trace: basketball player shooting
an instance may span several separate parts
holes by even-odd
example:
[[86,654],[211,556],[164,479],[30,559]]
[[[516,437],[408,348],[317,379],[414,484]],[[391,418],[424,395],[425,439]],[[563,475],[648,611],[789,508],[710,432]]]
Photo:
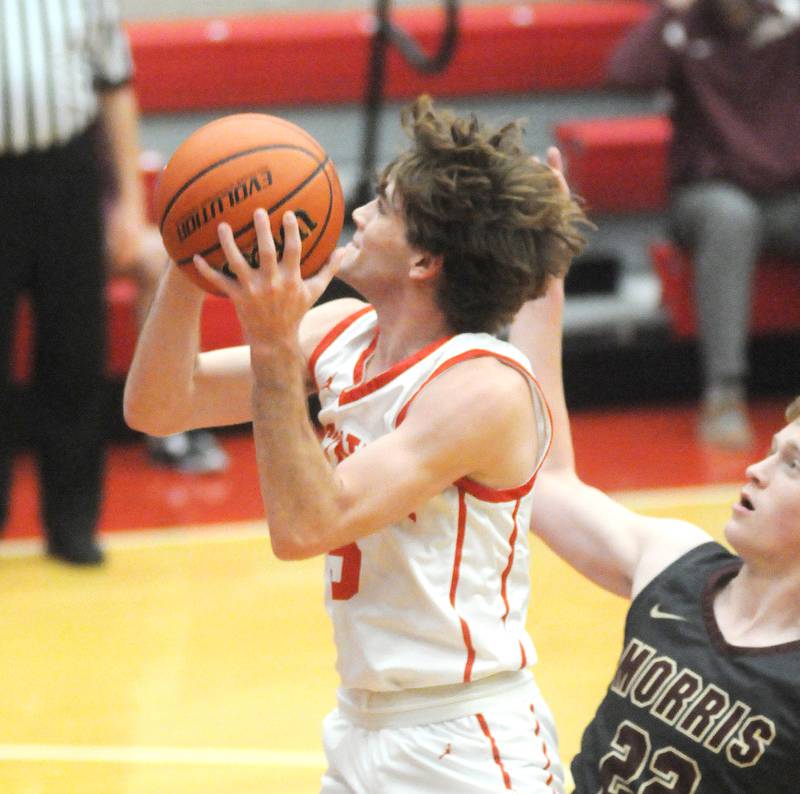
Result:
[[577,794],[616,792],[687,792],[709,794],[725,792],[794,794],[800,772],[800,691],[796,682],[800,663],[800,397],[787,410],[787,425],[778,431],[765,458],[746,469],[747,481],[724,529],[734,555],[698,527],[684,521],[639,516],[581,481],[576,474],[561,372],[561,326],[564,298],[562,281],[554,278],[545,297],[525,305],[512,326],[511,339],[530,356],[549,400],[553,417],[553,448],[537,479],[531,527],[565,560],[602,587],[631,599],[618,669],[595,716],[583,735],[581,749],[571,766]]
[[[322,780],[322,793],[465,794],[564,792],[552,718],[529,669],[536,654],[525,624],[530,585],[527,537],[535,476],[550,445],[551,427],[545,400],[524,355],[492,335],[554,276],[562,275],[581,246],[582,211],[563,190],[557,174],[525,153],[518,123],[495,129],[437,108],[424,96],[402,114],[412,145],[383,170],[376,198],[353,212],[355,234],[316,275],[303,281],[299,273],[300,237],[294,215],[283,216],[284,250],[278,259],[264,210],[255,213],[259,268],[250,268],[228,224],[219,224],[219,239],[234,281],[195,257],[199,274],[235,303],[247,344],[243,347],[198,354],[197,323],[203,292],[173,268],[166,274],[144,328],[126,386],[125,411],[130,425],[151,433],[252,421],[271,548],[286,561],[326,554],[326,603],[333,622],[341,682],[336,708],[325,720],[324,741],[329,766]],[[347,298],[311,307],[335,272],[369,302]],[[322,445],[307,412],[307,394],[319,393]]]

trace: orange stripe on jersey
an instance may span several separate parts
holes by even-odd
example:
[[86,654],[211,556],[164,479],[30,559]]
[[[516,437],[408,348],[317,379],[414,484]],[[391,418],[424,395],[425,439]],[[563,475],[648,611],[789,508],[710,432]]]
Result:
[[493,759],[499,768],[504,782],[505,788],[509,790],[513,790],[510,777],[504,767],[500,754],[493,736],[483,715],[479,713],[476,716],[482,731],[490,743]]
[[471,639],[471,635],[468,624],[463,618],[459,616],[463,639],[467,650],[467,659],[464,670],[463,681],[466,683],[471,681],[472,670],[476,654]]
[[339,399],[339,404],[343,405],[353,402],[374,392],[393,380],[417,363],[432,353],[453,337],[449,336],[435,341],[366,382],[343,390]]
[[507,580],[513,565],[515,550],[515,546],[518,532],[517,519],[517,515],[520,505],[519,499],[516,504],[512,515],[513,523],[513,529],[508,541],[510,548],[507,564],[501,576],[501,594],[505,607],[505,611],[501,618],[503,623],[505,623],[510,610],[507,594]]
[[455,600],[464,541],[466,517],[466,506],[463,492],[459,491],[459,503],[458,526],[453,568],[451,580],[450,595],[450,603],[455,609]]
[[379,329],[377,329],[370,343],[361,353],[356,363],[354,368],[352,380],[354,384],[360,383],[363,378],[365,365],[367,360],[374,352],[377,345],[379,334]]
[[[450,604],[456,610],[456,597],[466,529],[466,502],[463,491],[459,490],[459,502],[458,527],[450,591]],[[465,664],[463,680],[467,682],[471,681],[471,677],[475,656],[475,651],[471,641],[471,634],[467,623],[455,610],[461,624],[462,636],[467,652],[467,659]]]
[[[413,402],[423,389],[436,377],[454,365],[463,361],[481,357],[490,356],[505,364],[514,368],[533,381],[541,393],[541,388],[533,375],[526,369],[513,359],[496,353],[490,350],[477,348],[452,357],[443,362],[420,386],[400,410],[395,421],[395,428],[399,426],[404,420]],[[495,489],[477,482],[467,477],[462,478],[455,483],[457,487],[462,488],[475,497],[488,502],[500,502],[516,500],[521,498],[529,492],[533,486],[536,474],[548,451],[552,440],[552,436],[548,444],[548,449],[541,455],[539,465],[529,480],[519,486],[508,489]],[[547,401],[542,398],[542,402],[548,414],[549,426],[552,427],[552,419]]]
[[314,350],[309,358],[307,365],[312,381],[317,389],[318,384],[316,380],[315,371],[316,363],[321,355],[344,330],[361,317],[374,310],[371,305],[367,305],[342,320],[326,333]]
[[399,412],[395,421],[395,427],[399,426],[405,418],[406,414],[412,403],[423,389],[435,378],[454,365],[466,360],[482,357],[490,356],[518,370],[531,379],[533,375],[513,359],[485,349],[477,348],[473,350],[467,351],[446,360],[440,364],[419,387]]
[[530,479],[521,485],[513,488],[503,489],[496,489],[478,482],[467,477],[461,478],[454,484],[472,496],[483,501],[496,503],[510,501],[517,501],[529,493],[535,483],[536,473]]

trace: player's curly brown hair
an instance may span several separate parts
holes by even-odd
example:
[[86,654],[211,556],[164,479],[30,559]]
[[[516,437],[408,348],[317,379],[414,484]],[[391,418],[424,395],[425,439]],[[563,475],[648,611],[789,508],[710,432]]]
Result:
[[480,123],[476,117],[460,118],[450,111],[436,109],[430,97],[424,94],[402,112],[402,124],[414,141],[411,147],[388,164],[379,178],[382,190],[392,180],[406,223],[409,244],[443,257],[444,276],[439,285],[438,299],[450,326],[457,332],[496,331],[511,320],[523,303],[544,293],[549,276],[564,276],[572,259],[586,244],[580,227],[590,226],[579,204],[564,191],[555,173],[547,166],[535,161],[523,146],[521,122],[513,122],[494,130]]

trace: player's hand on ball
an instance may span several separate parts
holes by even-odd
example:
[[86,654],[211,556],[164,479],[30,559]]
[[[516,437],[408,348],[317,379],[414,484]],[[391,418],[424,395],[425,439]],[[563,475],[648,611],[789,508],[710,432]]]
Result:
[[257,262],[251,264],[238,247],[231,226],[225,222],[219,225],[218,234],[230,275],[226,275],[210,266],[201,256],[195,255],[193,262],[198,271],[221,292],[233,300],[247,341],[251,346],[260,342],[269,343],[296,334],[299,323],[304,314],[319,298],[335,274],[340,257],[334,255],[312,276],[303,280],[300,269],[301,239],[296,216],[291,212],[284,213],[283,219],[284,247],[279,260],[266,209],[259,209],[253,214],[257,241]]

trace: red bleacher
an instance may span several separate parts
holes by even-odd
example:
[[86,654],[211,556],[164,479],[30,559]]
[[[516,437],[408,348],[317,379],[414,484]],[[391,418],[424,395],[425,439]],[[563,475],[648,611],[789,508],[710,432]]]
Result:
[[[624,118],[571,120],[558,124],[555,129],[556,140],[564,155],[568,178],[572,187],[585,200],[589,214],[651,212],[663,212],[667,205],[667,154],[672,130],[667,118],[656,116]],[[751,321],[751,331],[754,335],[771,333],[800,331],[800,263],[765,256],[759,262],[755,275]],[[662,302],[669,316],[674,333],[680,337],[691,337],[697,332],[693,296],[693,274],[691,256],[668,241],[656,240],[650,250],[653,266],[662,284]]]
[[[363,94],[373,15],[362,11],[335,11],[310,14],[289,12],[218,18],[131,23],[129,27],[136,66],[136,89],[143,112],[220,109],[256,105],[356,102]],[[442,75],[420,76],[392,50],[388,61],[386,98],[409,97],[423,90],[442,95],[532,92],[538,90],[584,90],[602,87],[606,58],[622,35],[648,13],[648,3],[635,0],[582,0],[574,3],[545,2],[462,8],[459,46],[452,63]],[[671,132],[668,120],[658,115],[629,118],[568,120],[555,126],[555,137],[564,154],[572,187],[585,199],[590,214],[660,212],[666,208],[666,154]],[[797,265],[765,259],[759,266],[754,298],[753,328],[756,333],[800,328]],[[652,249],[654,268],[663,282],[663,299],[678,335],[694,334],[691,294],[691,264],[686,255],[668,243],[656,241]],[[108,285],[110,342],[108,369],[112,377],[124,378],[136,342],[135,285],[117,276]],[[224,299],[208,297],[203,320],[204,345],[238,344],[239,328],[232,307]],[[430,51],[436,47],[442,25],[441,11],[430,8],[397,8],[392,18]],[[31,344],[30,315],[23,305],[15,354],[15,377],[28,375]],[[144,174],[151,181],[156,171],[149,165]]]
[[[363,10],[282,12],[207,18],[131,22],[127,25],[136,67],[135,86],[142,113],[220,110],[220,115],[244,107],[359,102],[364,95],[374,16]],[[458,46],[451,65],[440,75],[422,75],[409,66],[393,47],[388,53],[385,94],[387,99],[407,98],[424,91],[437,95],[459,96],[600,88],[605,60],[621,36],[648,13],[648,3],[638,0],[581,0],[575,3],[545,2],[463,7],[460,12]],[[137,333],[134,308],[137,287],[128,279],[113,277],[107,290],[109,334],[108,373],[115,378],[123,378],[131,361]],[[440,8],[408,7],[394,10],[392,18],[428,52],[435,50],[441,35],[443,16]],[[215,346],[239,343],[239,324],[228,301],[209,296],[205,304],[202,328],[204,345]],[[24,301],[20,308],[14,355],[14,378],[22,381],[29,375],[32,340],[30,309]],[[150,165],[143,173],[152,182],[155,172]]]
[[[135,85],[144,112],[221,109],[234,107],[359,102],[364,96],[372,33],[376,22],[373,12],[362,10],[279,12],[205,19],[165,20],[129,23],[128,28],[137,69]],[[423,75],[407,63],[393,46],[387,53],[385,96],[389,99],[409,98],[424,91],[440,97],[601,88],[604,78],[604,64],[619,38],[648,13],[648,4],[639,0],[581,0],[577,2],[543,2],[472,6],[464,4],[459,13],[458,45],[451,63],[438,75]],[[391,19],[430,53],[437,48],[443,26],[443,13],[435,4],[396,8]]]
[[[787,333],[800,331],[800,263],[766,256],[759,263],[754,277],[751,331],[754,335],[773,333]],[[670,243],[659,240],[651,248],[651,258],[662,285],[662,299],[669,312],[673,330],[678,337],[691,337],[695,335],[697,327],[693,296],[693,271],[691,259],[686,253]]]
[[571,188],[584,199],[589,213],[604,213],[650,211],[661,211],[666,205],[666,152],[671,136],[671,125],[663,115],[624,118],[571,120],[556,124],[555,137],[565,159]]

